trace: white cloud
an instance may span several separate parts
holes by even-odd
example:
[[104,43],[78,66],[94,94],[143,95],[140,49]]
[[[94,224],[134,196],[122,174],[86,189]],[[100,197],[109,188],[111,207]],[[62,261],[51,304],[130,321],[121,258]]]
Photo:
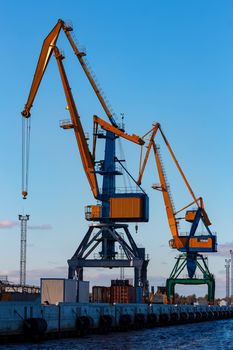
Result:
[[219,244],[218,247],[218,251],[215,256],[223,256],[227,258],[230,254],[230,250],[233,250],[233,242],[227,242],[225,243]]
[[0,220],[0,229],[7,229],[12,228],[19,225],[19,223],[15,221],[11,220]]
[[53,227],[49,224],[43,224],[39,225],[29,225],[28,226],[27,225],[28,229],[33,230],[51,230],[52,228]]
[[[0,220],[0,229],[9,229],[20,226],[20,223],[16,221],[12,220],[7,220],[7,219],[5,220]],[[31,230],[50,230],[52,229],[52,225],[50,224],[41,224],[37,225],[27,225],[27,228]]]

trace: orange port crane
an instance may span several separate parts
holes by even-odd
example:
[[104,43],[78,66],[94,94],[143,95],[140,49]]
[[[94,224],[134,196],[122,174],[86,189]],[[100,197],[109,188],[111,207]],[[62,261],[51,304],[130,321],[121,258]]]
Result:
[[[98,221],[100,224],[90,225],[89,229],[72,258],[68,261],[69,267],[69,278],[73,278],[76,272],[78,279],[83,280],[83,267],[133,267],[135,271],[135,286],[147,285],[146,271],[149,260],[145,258],[145,249],[137,247],[128,229],[128,224],[120,224],[116,222],[147,222],[149,213],[148,202],[148,197],[138,184],[136,192],[117,192],[115,180],[117,175],[122,175],[124,168],[120,169],[116,168],[117,158],[115,154],[115,141],[119,136],[140,145],[145,143],[139,136],[127,134],[116,122],[89,70],[84,59],[85,53],[79,50],[70,34],[73,29],[60,19],[52,30],[44,40],[29,94],[25,107],[22,114],[26,123],[26,131],[29,124],[31,109],[45,71],[53,52],[57,62],[71,119],[60,124],[63,129],[73,129],[75,134],[84,170],[94,197],[102,204],[86,206],[86,219],[92,221]],[[110,123],[94,115],[93,149],[91,153],[84,132],[79,114],[76,106],[62,61],[64,57],[56,46],[57,39],[61,30],[64,31],[97,97],[109,119]],[[23,186],[22,192],[23,198],[27,198],[28,173],[27,169],[29,136],[25,131],[24,163]],[[95,156],[97,138],[105,139],[105,151],[104,160],[96,161]],[[127,259],[122,260],[116,259],[115,243],[121,245]],[[100,244],[102,244],[102,250],[99,254],[101,259],[87,259],[93,251]],[[97,175],[101,175],[103,179],[102,190],[98,187]],[[98,131],[99,126],[105,130],[104,134]],[[94,229],[99,229],[95,235],[91,235]],[[122,231],[124,232],[126,238],[122,238]],[[116,230],[121,230],[120,234]]]
[[[178,250],[185,254],[179,256],[170,276],[167,280],[167,293],[168,301],[171,302],[174,300],[174,292],[175,284],[208,284],[208,298],[211,303],[214,299],[215,285],[214,277],[210,272],[206,260],[201,253],[209,253],[217,251],[217,246],[216,235],[212,233],[209,227],[211,223],[205,210],[202,197],[197,198],[194,193],[176,158],[174,153],[159,123],[156,123],[151,130],[142,137],[143,141],[149,137],[149,141],[147,145],[147,149],[143,162],[142,159],[142,150],[140,160],[140,168],[137,183],[141,184],[142,178],[151,150],[154,152],[156,164],[160,181],[160,185],[154,185],[151,187],[162,192],[165,207],[169,226],[173,238],[169,242],[170,247]],[[192,202],[187,204],[177,211],[175,210],[166,178],[165,171],[161,159],[159,149],[155,143],[154,139],[159,130],[172,158],[190,194],[192,198]],[[179,232],[178,221],[184,219],[177,216],[186,209],[184,220],[191,224],[190,232],[184,235]],[[197,233],[197,229],[200,222],[202,222],[206,230],[206,234],[202,234]],[[186,266],[189,278],[180,278],[181,273]],[[202,272],[204,278],[196,278],[195,273],[197,268]],[[196,209],[187,209],[194,205]]]
[[[151,150],[153,150],[160,181],[160,186],[153,186],[154,189],[161,190],[163,197],[170,229],[173,238],[168,244],[173,248],[182,251],[188,251],[192,252],[197,251],[204,251],[209,252],[216,251],[216,237],[211,232],[209,228],[211,223],[205,210],[203,200],[201,197],[197,198],[194,193],[176,158],[174,153],[159,123],[156,123],[151,130],[142,137],[143,140],[150,136],[145,156],[142,163],[142,157],[140,157],[140,168],[137,183],[141,185],[143,175]],[[180,174],[192,198],[192,202],[186,205],[178,211],[175,211],[169,190],[159,153],[159,149],[156,145],[154,140],[158,131],[159,131]],[[179,232],[177,214],[195,204],[198,209],[192,210],[187,210],[185,216],[185,220],[194,224],[189,236],[182,236]],[[200,219],[202,221],[207,230],[208,234],[202,237],[198,236],[194,236]]]
[[[72,122],[72,127],[74,130],[80,153],[84,169],[90,185],[93,194],[96,199],[98,196],[98,189],[95,171],[94,170],[94,160],[89,151],[87,141],[81,124],[79,115],[71,92],[62,61],[63,57],[56,46],[56,43],[61,30],[62,29],[66,35],[83,69],[107,115],[113,124],[113,125],[117,125],[105,102],[83,59],[85,52],[80,52],[76,46],[70,33],[72,31],[72,27],[66,24],[63,20],[59,19],[57,23],[52,30],[44,40],[35,73],[33,79],[28,98],[21,115],[27,119],[31,116],[30,112],[35,98],[52,53],[54,53],[57,60],[58,66],[62,81]],[[22,195],[24,199],[27,197],[28,192],[27,188],[28,180],[27,164],[28,154],[28,147],[24,146],[24,158],[25,160],[23,166],[26,170],[24,170]],[[71,123],[70,125],[62,125],[63,128],[67,128],[71,127]],[[29,137],[25,131],[25,138]],[[28,142],[23,141],[27,146]]]
[[[108,219],[109,215],[113,220],[117,219],[121,221],[148,221],[148,197],[143,193],[127,195],[123,197],[115,194],[114,186],[115,170],[113,169],[112,175],[101,173],[95,170],[96,161],[95,157],[96,141],[98,137],[97,128],[98,124],[110,134],[107,135],[113,135],[113,142],[109,142],[107,153],[112,153],[111,162],[115,162],[113,151],[116,147],[110,144],[115,143],[115,138],[120,136],[141,145],[145,142],[141,138],[135,135],[128,135],[123,129],[118,126],[103,97],[100,90],[90,72],[84,59],[85,53],[78,49],[71,35],[72,27],[63,22],[60,18],[52,30],[44,40],[26,104],[21,114],[24,118],[26,124],[29,125],[30,112],[35,98],[52,53],[55,55],[67,102],[67,104],[71,117],[71,121],[64,121],[59,125],[64,129],[74,129],[75,134],[84,170],[90,185],[94,198],[104,202],[102,206],[98,205],[86,206],[87,213],[86,218],[92,220]],[[79,61],[95,93],[111,123],[111,124],[94,115],[93,152],[91,153],[88,145],[77,108],[72,95],[71,90],[62,61],[64,57],[56,46],[56,43],[61,30],[65,33],[73,50]],[[28,147],[29,141],[24,141],[25,146],[23,150],[24,155],[23,168],[22,193],[24,200],[28,195]],[[122,214],[114,214],[115,211],[124,201],[127,208],[130,201],[133,206],[135,201],[139,203],[138,212],[130,218],[129,213],[122,217]],[[96,176],[97,173],[103,175],[103,183],[107,183],[106,187],[111,188],[112,194],[104,198],[104,194],[100,193]],[[25,139],[30,137],[27,132],[28,125],[24,129]],[[114,164],[106,164],[105,168],[114,168]]]

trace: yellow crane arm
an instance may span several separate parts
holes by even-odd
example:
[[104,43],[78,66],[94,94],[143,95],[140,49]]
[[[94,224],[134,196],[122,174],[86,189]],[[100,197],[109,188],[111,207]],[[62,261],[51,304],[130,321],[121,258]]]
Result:
[[163,167],[160,158],[158,150],[153,140],[153,149],[156,163],[158,171],[160,182],[161,189],[163,197],[169,225],[171,233],[173,237],[174,241],[173,246],[178,249],[182,247],[183,247],[183,243],[181,239],[179,237],[179,233],[176,219],[175,215],[171,198],[169,192],[168,184],[167,184]]
[[145,155],[143,163],[142,160],[142,146],[141,148],[140,161],[139,170],[139,174],[137,182],[137,183],[140,187],[144,172],[149,156],[151,150],[153,145],[154,139],[158,130],[161,124],[157,123],[153,125],[153,128],[142,137],[143,141],[147,136],[147,135],[151,134],[147,148],[146,154]]
[[161,134],[168,149],[175,164],[178,170],[190,193],[194,201],[199,208],[200,206],[198,200],[195,195],[189,183],[180,166],[169,143],[166,137],[161,128],[161,126],[159,126],[159,129]]
[[[70,114],[77,142],[83,166],[92,191],[95,198],[98,198],[98,186],[94,166],[94,161],[90,152],[88,146],[82,126],[74,100],[72,94],[66,74],[62,61],[63,57],[59,51],[57,47],[54,47],[54,52],[58,65],[59,71],[61,78],[67,102],[68,107]],[[64,127],[65,129],[65,124]]]
[[83,57],[87,55],[86,54],[78,49],[70,33],[71,31],[68,27],[64,27],[64,31],[69,41],[71,46],[81,65],[93,89],[99,101],[103,108],[111,123],[114,127],[118,128],[118,125],[114,119],[114,118],[108,107],[102,94],[99,87],[98,86],[87,65]]
[[[63,85],[64,90],[69,108],[72,121],[76,138],[81,156],[82,161],[83,165],[85,171],[94,196],[96,199],[98,196],[98,188],[96,176],[94,170],[94,162],[89,150],[87,143],[76,107],[71,92],[64,68],[61,61],[62,57],[59,51],[55,45],[61,29],[65,31],[71,30],[64,22],[65,21],[59,20],[52,30],[44,40],[39,58],[26,104],[22,113],[23,117],[28,118],[30,117],[30,111],[34,100],[42,79],[47,66],[53,52],[54,52],[56,57]],[[23,197],[26,198],[27,194],[27,190],[23,190]]]
[[35,72],[30,90],[30,92],[26,103],[23,112],[22,110],[22,115],[27,118],[30,117],[30,110],[32,106],[37,92],[45,71],[51,56],[58,37],[61,29],[64,25],[64,22],[61,20],[59,20],[52,30],[45,39],[43,43]]
[[[177,213],[195,203],[197,207],[202,209],[202,217],[206,225],[208,226],[211,224],[207,215],[204,209],[204,206],[202,198],[197,198],[194,193],[176,158],[172,149],[164,133],[163,132],[159,123],[156,123],[142,138],[142,140],[148,140],[146,153],[142,161],[142,153],[143,147],[141,147],[141,153],[140,160],[139,173],[137,183],[139,185],[141,185],[142,179],[144,172],[151,150],[153,150],[160,180],[160,186],[155,186],[154,189],[160,189],[162,192],[167,215],[167,217],[171,233],[173,238],[170,242],[171,247],[177,249],[185,247],[187,243],[187,238],[179,235],[179,231],[176,216]],[[192,203],[186,206],[177,212],[176,213],[173,206],[171,197],[169,191],[169,187],[167,183],[162,164],[160,158],[158,150],[154,141],[156,135],[159,130],[173,160],[187,188],[193,199]]]
[[95,81],[84,59],[83,58],[86,54],[78,49],[70,33],[73,29],[62,20],[60,18],[57,23],[45,39],[43,43],[41,51],[31,87],[27,102],[21,114],[25,117],[30,117],[30,110],[37,92],[44,73],[53,51],[53,50],[61,30],[62,28],[70,44],[82,67],[94,91],[102,106],[113,126],[118,127],[118,126],[114,119],[112,114],[109,109],[102,94]]
[[143,163],[142,160],[142,149],[141,147],[140,165],[139,170],[139,174],[137,182],[140,186],[141,183],[143,174],[149,157],[150,152],[154,143],[154,139],[158,130],[159,130],[167,147],[170,154],[180,174],[194,201],[198,207],[200,207],[204,208],[202,200],[200,205],[186,177],[183,172],[173,151],[164,133],[161,128],[161,124],[157,123],[153,125],[153,128],[142,137],[143,140],[148,136],[146,135],[150,135],[149,142],[147,146],[147,150],[144,159]]
[[[70,112],[75,134],[84,168],[94,196],[96,199],[98,196],[98,189],[96,177],[94,170],[94,160],[90,153],[74,101],[71,92],[64,68],[61,61],[62,61],[60,53],[56,47],[56,43],[61,30],[62,29],[65,33],[71,46],[81,65],[87,77],[103,108],[115,129],[119,129],[105,101],[103,96],[94,79],[83,57],[85,54],[78,49],[70,33],[73,29],[62,20],[60,18],[57,23],[45,39],[43,43],[37,65],[32,82],[28,98],[23,111],[22,112],[22,116],[26,118],[30,118],[30,111],[49,61],[54,50],[57,61],[64,89]],[[22,192],[25,199],[27,195],[27,184],[26,187]],[[140,142],[133,134],[131,140]],[[23,179],[23,183],[28,181]],[[25,150],[25,154],[27,154],[27,150]],[[26,172],[26,178],[27,176],[27,170]]]
[[[119,129],[108,123],[102,119],[95,115],[94,114],[93,119],[94,124],[100,125],[104,130],[109,131],[121,137],[126,139],[139,145],[143,145],[145,142],[138,136],[134,134],[130,135],[123,131]],[[94,125],[94,129],[95,131],[95,127]]]

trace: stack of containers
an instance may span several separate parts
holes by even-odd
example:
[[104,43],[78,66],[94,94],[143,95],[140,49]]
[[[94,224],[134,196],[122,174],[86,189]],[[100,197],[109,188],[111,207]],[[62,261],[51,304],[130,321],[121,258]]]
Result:
[[135,288],[131,285],[130,285],[128,280],[113,280],[111,281],[110,294],[110,302],[113,303],[135,303]]
[[92,302],[99,303],[110,303],[110,289],[109,287],[99,286],[93,286],[92,291]]

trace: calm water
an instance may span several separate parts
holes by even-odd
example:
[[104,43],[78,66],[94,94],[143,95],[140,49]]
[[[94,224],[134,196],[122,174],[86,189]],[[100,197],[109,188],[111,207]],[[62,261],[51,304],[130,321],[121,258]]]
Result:
[[36,344],[25,344],[0,346],[1,350],[5,349],[14,350],[87,350],[120,350],[149,349],[170,350],[183,349],[194,350],[198,349],[205,350],[233,350],[233,320],[224,320],[222,321],[218,321],[168,327],[145,330],[135,331],[124,333],[113,333],[106,335],[97,335],[87,336],[83,338],[58,340],[49,341]]

